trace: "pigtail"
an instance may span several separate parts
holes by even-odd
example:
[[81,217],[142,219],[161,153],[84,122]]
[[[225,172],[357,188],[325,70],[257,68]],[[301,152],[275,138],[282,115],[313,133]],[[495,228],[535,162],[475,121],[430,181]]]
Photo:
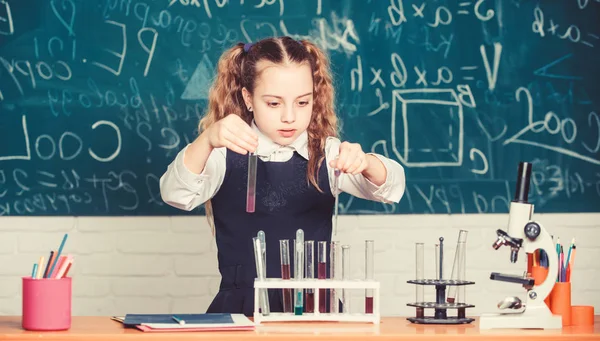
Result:
[[335,113],[335,107],[334,103],[335,99],[334,87],[330,70],[330,63],[328,57],[315,45],[308,41],[304,40],[300,42],[306,49],[310,56],[310,60],[313,72],[313,96],[314,100],[313,107],[313,117],[307,130],[308,134],[308,143],[310,158],[309,158],[307,174],[308,179],[319,191],[323,192],[318,185],[318,172],[322,161],[324,157],[325,145],[327,137],[331,136],[338,137],[337,124],[337,117]]
[[245,54],[242,43],[239,43],[224,53],[218,61],[216,78],[209,91],[208,100],[209,98],[207,114],[200,120],[199,129],[200,133],[216,122],[230,114],[235,114],[243,118],[247,123],[251,123],[251,116],[249,119],[249,114],[244,105],[242,93],[242,71]]
[[[200,120],[198,130],[199,134],[218,121],[230,114],[234,114],[240,116],[249,124],[252,118],[243,103],[242,88],[242,71],[245,54],[243,47],[245,44],[239,43],[224,53],[218,61],[216,78],[210,89],[208,97],[209,100],[207,114]],[[207,219],[213,235],[215,235],[215,229],[211,200],[205,201],[205,210]]]

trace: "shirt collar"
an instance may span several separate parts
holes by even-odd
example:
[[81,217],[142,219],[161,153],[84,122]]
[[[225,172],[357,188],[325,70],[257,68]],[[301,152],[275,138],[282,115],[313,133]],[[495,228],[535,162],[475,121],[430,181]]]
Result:
[[259,156],[265,157],[269,157],[276,151],[289,149],[294,150],[301,156],[307,160],[308,160],[308,135],[307,130],[297,137],[297,139],[287,146],[283,146],[276,143],[266,136],[259,130],[254,121],[252,121],[251,128],[257,133],[258,137],[258,145],[256,153]]

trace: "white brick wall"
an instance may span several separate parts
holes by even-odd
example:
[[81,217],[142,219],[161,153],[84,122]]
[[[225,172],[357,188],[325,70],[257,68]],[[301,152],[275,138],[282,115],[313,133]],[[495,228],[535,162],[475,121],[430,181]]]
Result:
[[[21,315],[21,277],[30,273],[33,263],[52,249],[57,248],[65,232],[70,233],[64,252],[75,254],[75,264],[71,271],[74,280],[73,315],[121,315],[130,313],[204,312],[218,288],[219,282],[216,260],[216,248],[204,217],[155,217],[101,218],[47,217],[37,218],[3,217],[0,222],[0,315]],[[477,306],[469,310],[470,316],[493,310],[497,301],[509,293],[521,295],[523,291],[518,285],[491,281],[488,274],[493,271],[519,274],[524,270],[524,262],[512,266],[509,261],[509,250],[505,247],[495,251],[491,246],[495,239],[495,229],[506,227],[508,216],[504,214],[469,215],[342,216],[337,239],[351,246],[353,276],[360,277],[364,270],[364,239],[376,240],[376,265],[375,274],[382,284],[382,314],[408,316],[415,312],[405,304],[414,299],[415,287],[405,282],[414,277],[414,242],[426,242],[426,256],[433,256],[435,243],[440,236],[445,237],[445,273],[450,275],[458,229],[468,229],[467,277],[477,283],[467,288],[467,301]],[[566,244],[575,236],[578,246],[573,278],[572,304],[592,304],[600,312],[600,241],[600,214],[538,214],[534,217]],[[355,293],[352,309],[362,309],[360,293]],[[433,276],[434,263],[432,259],[426,262],[426,276]],[[429,299],[433,299],[433,287],[424,291]],[[521,251],[519,260],[524,261],[526,256]]]

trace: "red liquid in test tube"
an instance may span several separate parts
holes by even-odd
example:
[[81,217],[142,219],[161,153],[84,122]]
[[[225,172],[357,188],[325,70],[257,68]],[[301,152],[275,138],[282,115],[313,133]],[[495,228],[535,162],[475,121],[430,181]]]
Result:
[[372,314],[373,312],[373,297],[366,297],[365,300],[365,313],[368,314]]
[[[374,240],[365,240],[365,280],[373,280],[374,278],[373,270],[374,270]],[[373,289],[365,289],[365,314],[373,314]]]
[[246,212],[251,213],[255,212],[255,206],[256,184],[257,160],[257,155],[253,153],[249,153],[248,168],[247,191]]
[[[327,308],[326,309],[327,304],[326,299],[326,290],[328,289],[322,288],[320,289],[319,290],[319,312],[324,313],[326,312]],[[327,264],[323,262],[319,262],[318,267],[318,279],[326,279],[326,268]]]
[[314,311],[314,292],[307,292],[305,295],[305,312],[309,313],[313,313]]
[[[281,273],[282,279],[287,280],[291,280],[291,271],[289,253],[289,240],[280,240],[280,249],[281,269]],[[293,311],[292,289],[288,288],[282,289],[283,303],[283,311],[287,313],[292,313]]]
[[[308,279],[314,279],[314,241],[309,240],[305,242],[305,278]],[[314,313],[314,288],[306,288],[305,291],[305,302],[304,311],[308,313]]]
[[[327,265],[326,253],[327,241],[319,241],[318,246],[318,279],[326,279]],[[319,313],[327,313],[326,291],[327,289],[323,288],[319,290]]]

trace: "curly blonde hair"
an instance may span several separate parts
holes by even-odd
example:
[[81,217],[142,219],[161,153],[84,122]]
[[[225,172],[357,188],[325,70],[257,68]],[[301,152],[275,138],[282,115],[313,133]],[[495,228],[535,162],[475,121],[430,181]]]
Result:
[[[209,126],[228,115],[234,114],[239,116],[249,125],[253,119],[253,113],[246,108],[241,92],[244,87],[252,94],[257,76],[257,62],[266,61],[276,64],[307,64],[311,67],[313,79],[313,111],[310,123],[307,129],[309,156],[307,171],[307,181],[315,186],[321,192],[318,182],[318,174],[324,155],[326,139],[330,136],[338,136],[338,122],[334,107],[335,96],[329,61],[325,53],[314,44],[306,40],[295,40],[287,36],[267,38],[250,45],[239,43],[224,52],[218,63],[216,79],[209,91],[209,101],[207,113],[200,121],[198,132],[206,130]],[[210,221],[212,216],[211,201],[207,201],[205,205],[207,215]]]

